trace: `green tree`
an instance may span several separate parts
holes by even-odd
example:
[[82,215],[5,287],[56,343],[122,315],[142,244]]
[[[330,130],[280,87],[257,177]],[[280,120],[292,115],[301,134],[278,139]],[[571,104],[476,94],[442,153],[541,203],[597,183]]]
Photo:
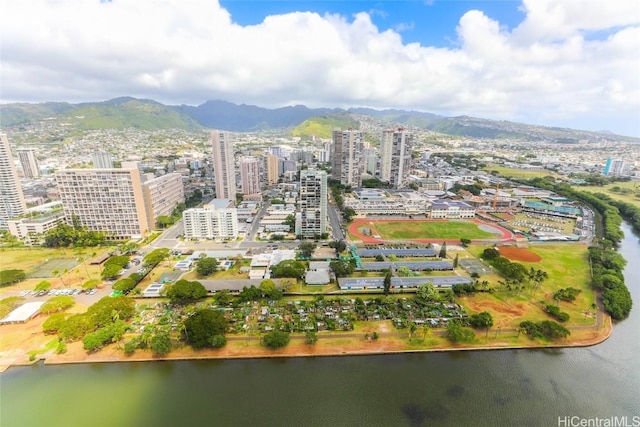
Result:
[[388,270],[385,276],[383,283],[384,295],[389,295],[391,288],[391,284],[392,274],[391,270]]
[[207,290],[199,281],[189,281],[182,279],[167,287],[166,295],[172,303],[183,304],[207,297]]
[[447,249],[446,242],[443,242],[441,246],[441,248],[439,254],[439,258],[443,259],[446,258],[447,254]]
[[121,320],[128,320],[135,314],[135,301],[132,299],[125,296],[118,296],[112,297],[106,296],[101,299],[89,307],[86,313],[97,327],[103,327],[114,322],[114,313],[117,314],[117,318]]
[[272,277],[278,278],[283,277],[290,277],[300,279],[303,277],[306,270],[305,264],[299,261],[293,260],[284,260],[276,265],[271,267]]
[[299,251],[300,257],[305,258],[310,258],[317,247],[316,243],[310,242],[302,242],[299,246]]
[[290,231],[293,232],[295,229],[295,217],[292,213],[285,218],[284,224],[289,226]]
[[156,217],[156,227],[160,229],[165,229],[172,225],[175,221],[175,219],[171,216],[163,215]]
[[123,278],[118,280],[113,284],[112,289],[117,291],[121,291],[122,292],[127,293],[136,287],[137,283],[136,281],[129,277],[125,278]]
[[200,277],[204,277],[209,276],[216,272],[219,266],[219,261],[215,258],[204,257],[206,258],[200,258],[197,262],[196,271]]
[[329,265],[332,270],[337,277],[345,277],[353,273],[354,269],[353,264],[347,261],[337,260],[332,260]]
[[153,353],[159,355],[165,355],[169,353],[172,349],[172,344],[169,335],[166,333],[159,333],[154,335],[151,341],[150,347]]
[[462,246],[464,247],[468,247],[472,243],[471,239],[465,238],[461,238],[460,241]]
[[401,266],[396,269],[398,276],[403,277],[408,277],[412,276],[412,271],[406,266]]
[[282,347],[287,346],[290,340],[290,336],[289,333],[283,331],[277,330],[273,330],[264,335],[263,340],[264,344],[268,347],[273,349]]
[[42,327],[44,334],[52,334],[57,333],[64,324],[69,314],[63,313],[57,313],[50,316],[43,322]]
[[214,295],[214,299],[217,304],[223,306],[227,306],[233,299],[232,295],[228,289],[222,289],[224,290],[217,291]]
[[209,339],[209,343],[210,347],[215,348],[220,348],[226,345],[227,341],[226,337],[223,335],[215,335]]
[[226,320],[221,312],[209,309],[202,309],[184,321],[185,329],[184,327],[187,342],[197,349],[203,348],[211,346],[211,339],[217,335],[225,335],[227,324]]
[[483,259],[488,260],[493,260],[499,257],[500,255],[499,251],[497,249],[493,248],[486,248],[483,252],[481,256]]
[[318,340],[318,336],[316,332],[310,330],[305,333],[305,339],[307,344],[315,344]]
[[270,299],[277,300],[281,299],[283,295],[282,290],[278,289],[274,281],[269,279],[266,279],[261,281],[259,288],[261,291],[263,296],[265,296]]
[[75,304],[75,300],[72,296],[66,295],[58,295],[60,296],[55,296],[46,301],[41,307],[40,312],[47,314],[54,313],[65,310],[74,306]]
[[454,269],[458,267],[459,261],[459,254],[456,254],[456,255],[453,262],[453,267]]
[[252,285],[249,287],[244,286],[238,296],[240,300],[244,302],[251,301],[255,301],[259,300],[262,296],[262,290]]
[[37,291],[46,291],[50,289],[52,285],[51,284],[49,281],[43,280],[42,280],[35,286],[34,290]]
[[435,287],[431,282],[424,283],[426,284],[419,285],[416,291],[416,298],[419,302],[423,303],[435,301],[439,301],[439,295],[438,291]]
[[338,255],[342,252],[346,250],[347,246],[346,242],[344,240],[340,240],[338,241],[333,241],[329,243],[329,247],[334,248],[336,251],[336,255]]
[[85,313],[70,315],[59,328],[58,333],[59,338],[68,341],[75,341],[84,337],[89,332],[95,330],[95,325],[90,316]]
[[450,321],[447,327],[447,337],[451,342],[456,343],[467,343],[471,342],[475,340],[475,333],[471,329],[463,327],[461,324],[455,321]]
[[105,265],[102,272],[101,273],[101,277],[103,280],[107,279],[111,279],[116,277],[122,269],[122,267],[114,264],[110,265]]
[[344,207],[343,215],[344,221],[348,223],[352,221],[353,219],[357,214],[357,213],[353,208],[347,207],[345,209]]

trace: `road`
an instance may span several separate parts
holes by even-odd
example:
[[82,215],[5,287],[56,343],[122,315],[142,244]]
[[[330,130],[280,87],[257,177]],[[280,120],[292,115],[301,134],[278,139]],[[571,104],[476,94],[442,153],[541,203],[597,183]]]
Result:
[[[253,219],[251,227],[244,240],[246,242],[253,242],[256,234],[259,227],[260,222],[270,204],[269,201],[263,203],[262,207]],[[237,244],[236,247],[240,247]]]
[[327,208],[329,219],[332,231],[332,237],[334,241],[339,241],[344,239],[344,234],[342,231],[342,227],[340,214],[336,210],[333,204],[327,203]]
[[177,246],[180,241],[177,236],[182,236],[184,232],[183,220],[181,219],[166,230],[158,237],[147,246],[149,252],[150,251],[159,248],[173,248]]

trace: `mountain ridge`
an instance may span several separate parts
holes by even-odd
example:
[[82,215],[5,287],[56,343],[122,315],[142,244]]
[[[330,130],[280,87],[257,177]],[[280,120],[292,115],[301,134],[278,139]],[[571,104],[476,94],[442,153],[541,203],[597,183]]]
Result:
[[[346,115],[368,116],[387,122],[391,125],[398,124],[450,135],[473,138],[502,139],[514,139],[534,142],[541,141],[567,143],[579,143],[583,141],[610,141],[614,139],[619,141],[640,143],[640,138],[618,135],[608,132],[598,132],[527,124],[502,120],[494,120],[465,116],[447,117],[427,112],[395,109],[378,110],[366,107],[340,108],[310,108],[303,105],[288,106],[271,109],[248,104],[237,104],[222,100],[209,100],[197,106],[179,105],[166,105],[153,100],[123,96],[104,101],[73,104],[64,102],[24,103],[10,103],[0,104],[0,127],[12,127],[36,122],[44,119],[57,118],[71,122],[85,129],[108,128],[136,128],[146,130],[174,128],[193,130],[212,128],[236,132],[249,132],[273,130],[299,129],[304,122],[314,118],[326,125],[333,123],[326,117]],[[319,128],[313,123],[306,123],[312,133]],[[299,130],[298,135],[306,135]]]

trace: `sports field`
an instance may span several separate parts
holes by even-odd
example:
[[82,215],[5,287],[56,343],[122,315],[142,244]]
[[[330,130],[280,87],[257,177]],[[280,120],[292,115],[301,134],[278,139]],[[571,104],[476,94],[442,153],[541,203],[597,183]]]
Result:
[[[397,240],[436,241],[440,240],[459,241],[462,237],[473,240],[490,239],[508,239],[512,237],[508,231],[495,225],[483,223],[477,220],[408,220],[400,219],[394,220],[358,219],[349,226],[349,233],[352,239],[361,240],[366,243],[370,243],[388,240]],[[370,233],[365,235],[365,230]]]

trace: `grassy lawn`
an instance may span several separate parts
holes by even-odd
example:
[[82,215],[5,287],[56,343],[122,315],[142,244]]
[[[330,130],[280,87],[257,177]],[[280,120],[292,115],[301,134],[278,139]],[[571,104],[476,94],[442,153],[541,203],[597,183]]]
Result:
[[288,292],[293,292],[316,293],[320,294],[335,291],[339,289],[336,283],[332,283],[325,285],[307,285],[302,282],[297,282],[289,287]]
[[494,234],[479,229],[477,225],[471,222],[457,221],[438,222],[426,221],[375,221],[375,227],[383,238],[392,239],[412,239],[431,238],[454,239],[466,238],[473,239],[479,239],[495,237]]
[[[508,292],[498,287],[498,281],[503,279],[498,275],[491,275],[483,276],[481,280],[487,280],[496,291],[492,293],[479,293],[474,296],[461,298],[460,303],[472,314],[485,310],[492,312],[496,326],[515,327],[523,320],[539,321],[553,319],[541,309],[544,304],[557,304],[553,299],[553,293],[562,288],[572,287],[582,290],[574,302],[559,302],[560,309],[570,314],[570,319],[565,326],[575,326],[592,325],[596,322],[594,317],[584,315],[595,301],[595,297],[590,287],[589,280],[589,269],[587,259],[587,246],[580,244],[551,244],[549,245],[531,245],[528,249],[541,256],[542,260],[536,263],[530,263],[522,262],[527,268],[531,267],[542,270],[547,272],[549,277],[534,293],[530,284],[525,284],[525,290]],[[481,254],[485,246],[473,245],[468,248],[470,253],[476,256]]]
[[[88,279],[100,279],[102,265],[88,265],[91,259],[100,254],[111,251],[111,247],[63,249],[36,248],[0,248],[0,269],[20,269],[25,271],[28,277],[31,272],[40,270],[40,272],[49,271],[45,276],[50,277],[38,277],[30,278],[13,286],[4,289],[31,289],[42,280],[47,280],[55,287],[60,287],[64,284],[68,287],[78,287]],[[56,277],[45,264],[53,265],[57,262],[70,266],[65,273],[63,268],[59,269],[62,277]],[[44,269],[39,268],[42,265]]]
[[558,175],[551,171],[547,170],[530,170],[511,168],[500,166],[492,166],[484,168],[489,173],[496,171],[499,175],[510,178],[515,178],[528,179],[547,176],[552,176],[557,177]]
[[[619,182],[606,185],[601,187],[597,186],[574,186],[573,189],[595,193],[601,193],[606,194],[612,198],[635,205],[636,207],[640,207],[640,183],[636,182]],[[616,192],[610,190],[615,187],[619,187],[622,191]]]

